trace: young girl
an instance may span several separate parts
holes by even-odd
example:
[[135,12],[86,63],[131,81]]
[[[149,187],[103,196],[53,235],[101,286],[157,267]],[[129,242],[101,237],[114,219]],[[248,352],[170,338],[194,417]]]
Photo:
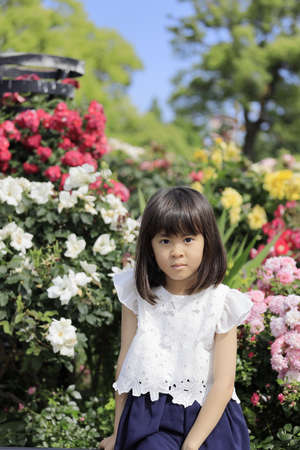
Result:
[[117,364],[116,381],[113,386],[116,391],[116,404],[114,433],[101,441],[99,447],[106,450],[250,450],[248,431],[234,386],[237,347],[236,328],[246,317],[252,305],[248,296],[221,283],[226,271],[226,257],[212,208],[203,195],[187,186],[160,190],[151,197],[143,214],[136,252],[136,267],[115,275],[114,282],[122,307],[121,348]]

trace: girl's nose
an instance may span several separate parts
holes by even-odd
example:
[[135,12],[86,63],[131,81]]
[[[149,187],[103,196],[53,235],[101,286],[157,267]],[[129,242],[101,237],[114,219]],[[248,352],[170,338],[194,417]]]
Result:
[[178,245],[174,245],[171,250],[171,255],[175,257],[178,257],[182,255],[183,253],[182,247],[179,243]]

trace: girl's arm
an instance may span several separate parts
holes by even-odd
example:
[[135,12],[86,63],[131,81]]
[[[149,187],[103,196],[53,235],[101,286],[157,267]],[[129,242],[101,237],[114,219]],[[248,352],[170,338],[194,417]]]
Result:
[[[121,369],[125,358],[132,340],[136,333],[137,325],[137,318],[135,314],[128,308],[122,304],[121,334],[121,343],[119,355],[117,363],[116,372],[116,380],[118,377]],[[124,408],[127,397],[127,393],[119,394],[116,391],[115,396],[115,409],[114,430],[112,435],[104,439],[100,442],[99,447],[105,449],[109,450],[114,448],[119,423],[122,412]]]
[[182,446],[182,450],[198,450],[208,436],[217,424],[223,413],[233,393],[236,367],[237,339],[237,335],[236,326],[225,334],[215,334],[214,361],[214,382],[199,413]]
[[[121,333],[121,342],[120,351],[117,363],[116,374],[116,380],[118,377],[121,369],[125,358],[132,340],[136,333],[137,325],[137,316],[128,308],[124,305],[122,305]],[[127,393],[118,394],[116,390],[115,397],[116,406],[115,409],[114,433],[116,436],[120,418],[127,398]]]

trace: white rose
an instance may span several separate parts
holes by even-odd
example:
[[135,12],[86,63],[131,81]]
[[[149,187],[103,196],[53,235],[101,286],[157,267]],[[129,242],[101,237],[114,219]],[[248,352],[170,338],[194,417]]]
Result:
[[58,208],[58,212],[61,213],[61,212],[64,208],[68,209],[73,207],[77,202],[77,196],[75,192],[70,193],[70,192],[65,191],[61,191],[59,195],[59,201]]
[[113,238],[112,237],[111,239],[109,234],[103,234],[99,236],[94,244],[93,249],[94,254],[98,252],[102,255],[105,255],[115,250],[116,246],[115,242]]
[[89,275],[90,275],[93,280],[99,283],[100,281],[99,275],[97,272],[97,266],[94,264],[90,264],[86,262],[88,261],[80,261],[80,264],[83,270]]
[[95,172],[94,167],[88,164],[84,164],[84,165],[76,167],[72,167],[69,172],[69,176],[66,180],[64,185],[64,189],[68,191],[85,185],[89,185],[91,183],[95,182],[99,174]]
[[15,222],[11,222],[6,225],[0,230],[0,239],[4,240],[5,239],[13,233],[17,231],[19,227],[17,225]]
[[32,182],[30,188],[29,196],[35,203],[40,204],[44,204],[48,202],[50,197],[54,194],[53,188],[53,184],[50,182]]
[[68,238],[66,243],[67,249],[67,251],[63,254],[66,256],[72,258],[76,258],[84,249],[86,245],[86,243],[84,239],[78,239],[76,235],[73,233],[68,236]]
[[0,180],[0,199],[1,201],[13,206],[16,206],[21,202],[22,198],[23,190],[21,186],[11,177],[10,176]]
[[72,357],[74,356],[74,346],[77,344],[76,329],[71,323],[70,319],[61,318],[59,321],[55,319],[52,322],[48,330],[46,338],[51,344],[55,353],[59,352],[62,355]]
[[2,256],[6,254],[7,254],[7,249],[6,245],[2,242],[0,240],[0,255],[2,255]]
[[25,233],[22,229],[18,227],[11,235],[11,240],[10,245],[18,251],[22,253],[25,253],[27,249],[32,247],[32,241],[33,235],[29,233]]
[[105,196],[104,201],[109,204],[110,208],[116,211],[118,211],[118,214],[123,216],[128,214],[126,213],[128,213],[127,209],[123,206],[122,202],[119,197],[116,196],[112,194],[107,194],[109,195]]
[[62,277],[58,276],[52,280],[53,285],[47,289],[47,293],[49,298],[55,298],[59,297],[62,305],[68,304],[71,298],[79,293],[79,286],[83,286],[87,284],[92,279],[89,277],[87,277],[85,273],[81,272],[75,274],[73,270],[69,270],[69,274]]

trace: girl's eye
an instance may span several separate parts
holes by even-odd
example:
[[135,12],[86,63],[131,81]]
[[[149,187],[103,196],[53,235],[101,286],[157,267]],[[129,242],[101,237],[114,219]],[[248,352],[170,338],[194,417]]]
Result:
[[168,244],[169,242],[169,240],[167,239],[161,239],[160,242],[162,244]]
[[186,243],[189,243],[193,241],[193,238],[191,237],[187,237],[184,239]]

